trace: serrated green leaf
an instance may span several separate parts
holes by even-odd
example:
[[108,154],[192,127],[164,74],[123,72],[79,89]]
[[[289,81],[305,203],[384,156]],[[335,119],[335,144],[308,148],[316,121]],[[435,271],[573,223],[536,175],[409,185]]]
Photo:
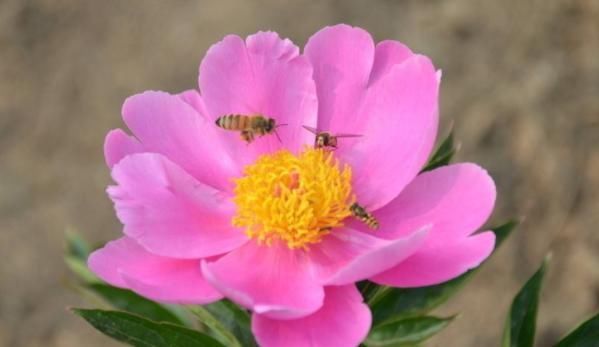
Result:
[[257,345],[251,331],[251,321],[249,313],[245,310],[236,305],[230,301],[225,299],[204,306],[204,308],[222,323],[224,327],[233,333],[242,346],[252,347]]
[[581,324],[560,341],[555,347],[599,347],[599,314],[598,314],[586,321]]
[[541,266],[527,282],[513,300],[510,311],[504,330],[502,347],[532,347],[534,343],[534,339],[536,326],[536,317],[541,287],[548,259],[547,257]]
[[432,170],[442,166],[448,165],[456,152],[454,141],[453,131],[451,131],[438,148],[435,152],[432,157],[427,164],[422,170],[421,172],[431,171]]
[[88,289],[102,298],[116,308],[133,313],[137,314],[143,317],[159,322],[167,322],[180,325],[185,325],[183,320],[168,309],[162,305],[142,297],[135,293],[129,290],[114,287],[100,283],[93,283],[85,286]]
[[196,347],[200,346],[207,347],[225,347],[211,337],[200,332],[176,325],[168,323],[159,323],[125,312],[88,309],[74,309],[73,311],[84,319],[99,331],[117,340],[136,347]]
[[218,319],[209,311],[205,307],[201,306],[195,306],[190,308],[190,310],[198,319],[201,323],[208,327],[213,336],[225,345],[233,347],[242,347],[241,343],[233,333]]
[[367,339],[364,344],[369,347],[395,347],[412,346],[421,342],[434,335],[447,326],[455,317],[441,318],[430,316],[422,316],[420,317],[409,318],[388,322],[372,329]]
[[[375,327],[390,320],[395,320],[401,318],[418,316],[426,313],[448,300],[454,294],[469,280],[476,269],[474,269],[452,280],[438,285],[416,288],[405,289],[385,287],[381,287],[368,302],[371,308],[373,315],[373,326]],[[510,221],[492,229],[496,236],[495,251],[519,223],[516,221]]]

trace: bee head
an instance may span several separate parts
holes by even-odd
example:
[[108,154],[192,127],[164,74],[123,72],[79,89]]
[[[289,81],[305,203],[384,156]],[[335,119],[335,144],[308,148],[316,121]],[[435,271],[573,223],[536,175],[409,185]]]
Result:
[[267,133],[269,133],[273,131],[276,127],[276,123],[275,119],[271,118],[269,118],[266,124],[265,129]]
[[317,135],[315,139],[315,147],[317,148],[321,148],[325,146],[326,145],[326,141],[325,134],[323,133],[321,133]]

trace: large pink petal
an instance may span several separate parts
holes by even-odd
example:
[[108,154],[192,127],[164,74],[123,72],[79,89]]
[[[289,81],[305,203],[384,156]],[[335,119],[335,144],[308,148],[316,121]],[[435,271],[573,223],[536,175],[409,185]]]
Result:
[[[450,165],[420,174],[405,188],[399,196],[387,205],[374,213],[380,224],[378,235],[383,238],[392,238],[407,236],[415,229],[427,224],[433,225],[430,236],[426,243],[437,243],[441,244],[452,243],[458,238],[467,236],[479,229],[488,218],[493,210],[496,194],[494,182],[485,170],[475,164],[464,163]],[[362,225],[351,223],[354,227],[366,230]]]
[[199,86],[209,115],[213,120],[220,116],[228,114],[242,114],[249,115],[260,114],[276,119],[277,123],[288,125],[276,129],[282,140],[282,144],[274,135],[266,136],[249,145],[242,142],[238,134],[224,130],[232,150],[238,153],[237,158],[243,163],[252,162],[257,155],[284,147],[297,152],[303,144],[313,142],[313,135],[303,129],[301,125],[315,126],[317,113],[317,101],[311,66],[304,56],[299,55],[299,49],[288,39],[283,40],[274,32],[260,32],[248,37],[244,42],[240,37],[231,35],[211,47],[200,65]]
[[143,152],[143,147],[137,139],[127,134],[121,129],[113,129],[106,135],[104,146],[104,154],[107,165],[111,168],[122,159],[126,156],[131,154]]
[[421,229],[404,238],[398,238],[394,240],[384,240],[359,231],[345,228],[334,232],[329,235],[320,243],[311,247],[309,251],[310,259],[314,269],[315,275],[324,285],[342,285],[357,282],[384,271],[394,266],[417,251],[425,239],[429,226]]
[[358,346],[360,342],[366,338],[371,325],[371,314],[368,306],[364,304],[360,294],[354,285],[327,287],[325,301],[321,309],[309,316],[293,320],[277,320],[258,314],[253,314],[252,325],[252,331],[261,347],[277,347],[281,346],[292,347],[345,347]]
[[416,287],[432,285],[444,282],[454,278],[477,266],[490,255],[494,248],[495,234],[490,231],[459,239],[452,243],[431,245],[423,247],[413,255],[398,265],[370,279],[377,283],[399,287]]
[[305,316],[314,312],[320,308],[323,302],[324,294],[323,288],[311,276],[308,265],[308,260],[303,252],[288,249],[285,245],[277,244],[270,246],[257,245],[254,241],[247,244],[233,251],[214,262],[202,261],[202,268],[204,275],[211,284],[229,298],[257,313],[277,319],[287,319]]
[[109,187],[108,192],[115,205],[118,217],[124,225],[124,232],[153,253],[165,256],[179,258],[200,258],[225,253],[245,243],[247,239],[243,232],[232,227],[229,220],[234,213],[234,205],[229,198],[219,191],[198,181],[164,156],[152,153],[141,153],[127,156],[112,168],[112,177],[119,185]]
[[104,247],[91,254],[88,261],[89,268],[106,282],[119,287],[128,288],[148,298],[163,302],[204,304],[218,300],[223,297],[203,279],[198,260],[183,260],[157,256],[147,251],[132,239],[127,237],[107,243]]
[[122,113],[127,125],[142,144],[146,151],[163,154],[201,182],[205,183],[222,190],[230,191],[232,187],[230,178],[240,175],[240,167],[223,145],[214,123],[199,115],[197,111],[180,97],[162,92],[149,91],[128,98],[124,103]]
[[319,100],[318,128],[335,133],[359,134],[363,137],[340,139],[338,156],[351,165],[354,172],[354,187],[359,201],[372,211],[383,206],[397,196],[401,191],[417,174],[425,163],[434,144],[437,128],[438,91],[439,83],[434,66],[427,57],[413,54],[401,44],[387,42],[380,45],[376,50],[369,34],[361,29],[340,25],[321,30],[310,39],[305,50],[313,65]]
[[[399,286],[415,286],[430,285],[442,282],[457,276],[469,269],[475,267],[491,253],[494,243],[493,233],[485,233],[468,236],[480,228],[488,218],[493,209],[496,193],[494,183],[485,170],[473,164],[452,164],[420,175],[394,200],[376,213],[380,226],[379,232],[380,237],[392,239],[409,235],[413,229],[426,223],[432,225],[429,237],[418,251],[397,266],[380,275],[373,277],[376,282]],[[359,229],[363,227],[351,224]]]
[[323,28],[312,36],[306,44],[304,52],[311,62],[314,69],[314,78],[318,95],[318,128],[326,130],[331,130],[335,132],[344,132],[349,129],[342,127],[345,120],[354,119],[364,119],[365,115],[356,114],[358,103],[367,86],[374,59],[375,46],[369,33],[360,28],[355,28],[342,24]]
[[362,103],[356,111],[366,118],[354,127],[361,130],[353,131],[365,135],[352,141],[351,147],[342,146],[337,154],[350,164],[354,172],[353,185],[359,201],[373,211],[383,206],[397,196],[401,191],[418,173],[425,163],[434,144],[437,128],[437,101],[438,85],[433,65],[427,58],[416,55],[391,69],[389,73],[368,89]]

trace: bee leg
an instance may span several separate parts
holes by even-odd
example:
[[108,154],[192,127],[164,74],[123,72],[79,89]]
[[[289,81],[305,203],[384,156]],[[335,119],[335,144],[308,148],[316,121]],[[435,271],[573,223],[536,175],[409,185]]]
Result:
[[246,142],[246,145],[249,145],[254,139],[254,135],[252,131],[247,130],[243,130],[240,134],[241,138]]
[[282,141],[277,131],[276,130],[275,128],[274,133],[276,136],[279,142],[282,143]]

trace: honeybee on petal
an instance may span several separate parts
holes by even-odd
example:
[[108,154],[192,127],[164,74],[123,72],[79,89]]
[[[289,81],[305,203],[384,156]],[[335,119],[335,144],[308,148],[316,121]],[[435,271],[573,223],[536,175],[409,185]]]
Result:
[[359,137],[363,135],[353,134],[333,134],[329,132],[319,131],[318,129],[304,125],[303,127],[307,130],[311,132],[316,135],[315,139],[314,148],[322,148],[332,150],[337,149],[338,138]]
[[357,203],[353,203],[350,207],[350,211],[353,216],[367,225],[370,229],[378,229],[379,225],[379,221],[363,207]]
[[281,124],[277,125],[275,119],[266,117],[262,115],[252,115],[230,114],[228,115],[224,115],[216,119],[215,123],[217,126],[226,130],[239,131],[242,139],[249,144],[258,136],[263,136],[269,134],[274,133],[281,142],[281,139],[275,129],[286,124]]

